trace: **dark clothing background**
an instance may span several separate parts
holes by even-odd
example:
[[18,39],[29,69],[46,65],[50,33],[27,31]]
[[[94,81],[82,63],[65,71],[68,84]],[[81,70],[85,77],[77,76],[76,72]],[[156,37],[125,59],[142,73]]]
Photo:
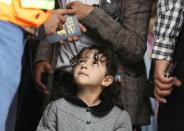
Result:
[[[182,84],[181,87],[174,87],[172,93],[172,94],[167,97],[167,102],[166,104],[162,104],[159,108],[158,115],[158,131],[184,131],[184,125],[183,127],[184,117],[184,84]],[[176,48],[174,54],[174,62],[176,62],[179,64],[176,66],[176,70],[174,71],[174,75],[176,75],[176,77],[184,83],[184,53],[183,55],[184,47],[184,24],[181,32],[179,36],[178,43],[177,41]]]
[[183,127],[184,117],[184,86],[180,87],[174,87],[175,89],[169,97],[167,97],[167,102],[166,104],[162,104],[159,108],[158,115],[158,131],[184,131],[184,125]]
[[[35,131],[42,115],[44,109],[43,108],[43,94],[39,91],[37,89],[34,83],[33,77],[34,79],[33,72],[33,61],[34,61],[37,48],[39,41],[35,39],[31,39],[33,40],[28,40],[28,42],[26,44],[22,61],[22,67],[23,65],[21,80],[19,87],[18,94],[18,98],[17,115],[16,122],[15,131]],[[58,8],[59,8],[57,1],[55,7]],[[39,32],[42,33],[44,33],[44,31]]]
[[42,114],[42,94],[38,91],[34,85],[33,78],[33,62],[34,56],[37,46],[38,42],[34,40],[29,40],[26,44],[25,50],[22,62],[23,66],[21,81],[18,92],[18,100],[17,119],[16,124],[15,131],[35,131],[38,123]]

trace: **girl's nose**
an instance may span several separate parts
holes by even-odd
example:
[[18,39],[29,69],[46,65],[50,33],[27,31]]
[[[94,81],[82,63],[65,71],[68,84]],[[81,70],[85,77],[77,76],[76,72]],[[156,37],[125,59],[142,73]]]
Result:
[[88,68],[89,66],[89,62],[87,61],[83,63],[81,67],[84,68]]

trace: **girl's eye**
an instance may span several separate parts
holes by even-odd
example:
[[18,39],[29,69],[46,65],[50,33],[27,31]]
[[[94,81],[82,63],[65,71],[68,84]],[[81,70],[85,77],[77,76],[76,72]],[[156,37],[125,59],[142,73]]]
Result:
[[99,65],[99,62],[98,61],[94,61],[93,64],[95,65]]
[[83,63],[87,60],[83,59],[79,59],[78,62],[78,64]]

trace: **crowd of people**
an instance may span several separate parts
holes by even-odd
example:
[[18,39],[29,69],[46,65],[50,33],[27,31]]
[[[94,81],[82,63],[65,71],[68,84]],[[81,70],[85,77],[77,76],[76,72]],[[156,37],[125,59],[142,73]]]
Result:
[[[12,3],[6,1],[0,0],[0,57],[1,61],[0,66],[0,113],[0,131],[109,131],[142,131],[141,127],[151,124],[150,117],[154,111],[151,109],[150,97],[154,97],[158,102],[157,127],[157,131],[180,131],[184,130],[182,124],[184,117],[183,109],[184,93],[183,85],[184,79],[184,58],[182,52],[184,48],[184,33],[183,29],[184,17],[184,1],[182,0],[116,0],[59,0],[41,1],[46,3],[41,6],[37,6],[41,3],[30,4],[33,0],[27,3],[28,8],[23,6],[23,0],[12,0]],[[47,38],[59,30],[62,30],[67,18],[74,15],[78,18],[78,25],[81,31],[81,35],[77,36],[71,36],[64,40],[50,43]],[[147,37],[149,41],[150,35],[152,38],[153,48],[151,56],[152,61],[151,70],[149,76],[153,78],[152,82],[148,82],[144,58],[145,52],[147,48]],[[20,13],[28,10],[34,14],[27,19]],[[16,6],[22,4],[22,7]]]

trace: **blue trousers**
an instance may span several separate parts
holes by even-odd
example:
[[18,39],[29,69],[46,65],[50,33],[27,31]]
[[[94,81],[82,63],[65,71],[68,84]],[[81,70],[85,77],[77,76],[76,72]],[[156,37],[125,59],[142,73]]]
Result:
[[21,61],[23,53],[24,48],[23,39],[23,31],[17,26],[8,22],[2,21],[0,21],[0,131],[5,131],[5,127],[8,114],[10,106],[16,93],[20,81],[21,73]]

